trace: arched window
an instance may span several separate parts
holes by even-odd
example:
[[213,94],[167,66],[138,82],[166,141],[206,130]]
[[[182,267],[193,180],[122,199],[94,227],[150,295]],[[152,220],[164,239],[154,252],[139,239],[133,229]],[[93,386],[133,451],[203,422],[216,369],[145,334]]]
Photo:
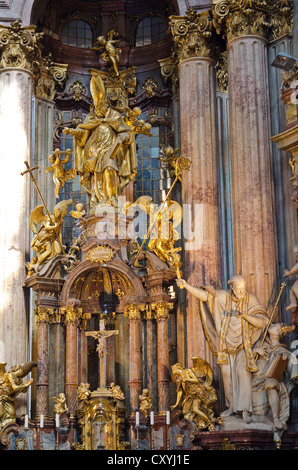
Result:
[[148,45],[156,43],[165,37],[166,29],[166,25],[162,18],[157,16],[155,17],[146,17],[138,24],[136,32],[136,47]]
[[81,48],[87,48],[92,47],[93,43],[93,37],[92,30],[90,26],[86,21],[80,20],[70,20],[63,26],[61,39],[62,43],[71,46]]

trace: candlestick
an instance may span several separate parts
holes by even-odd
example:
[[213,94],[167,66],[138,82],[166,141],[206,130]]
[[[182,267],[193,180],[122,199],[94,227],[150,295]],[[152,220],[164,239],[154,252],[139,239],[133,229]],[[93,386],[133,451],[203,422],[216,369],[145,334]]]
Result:
[[170,425],[170,411],[167,411],[166,414],[166,424],[169,425]]
[[59,415],[57,412],[56,417],[56,427],[59,428]]
[[154,413],[152,410],[150,413],[150,425],[154,425]]
[[44,424],[44,417],[42,413],[40,416],[40,428],[43,428]]
[[28,415],[25,415],[25,426],[24,424],[25,429],[28,429]]
[[136,415],[136,426],[139,426],[139,413],[137,410]]

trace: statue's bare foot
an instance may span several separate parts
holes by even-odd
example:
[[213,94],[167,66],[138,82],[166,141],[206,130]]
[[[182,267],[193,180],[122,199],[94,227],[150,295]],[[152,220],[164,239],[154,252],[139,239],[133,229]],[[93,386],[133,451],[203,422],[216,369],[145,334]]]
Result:
[[230,408],[228,408],[228,409],[223,412],[222,412],[220,416],[223,418],[225,418],[233,415],[234,413],[232,409]]
[[243,411],[242,413],[242,417],[243,421],[247,424],[251,423],[252,419],[251,414],[247,411]]
[[284,428],[284,426],[281,421],[277,418],[273,418],[274,426],[275,430],[283,430]]

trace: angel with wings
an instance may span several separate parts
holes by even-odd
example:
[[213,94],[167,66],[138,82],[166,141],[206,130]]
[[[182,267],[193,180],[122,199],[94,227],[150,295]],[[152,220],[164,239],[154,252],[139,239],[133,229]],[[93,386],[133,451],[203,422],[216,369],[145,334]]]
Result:
[[34,234],[31,244],[31,248],[37,255],[34,263],[30,262],[30,269],[38,272],[40,266],[56,256],[64,253],[65,247],[62,242],[62,230],[64,219],[67,213],[67,208],[72,202],[71,198],[68,200],[64,200],[56,204],[52,214],[45,214],[43,205],[36,207],[32,212],[30,218],[30,227]]

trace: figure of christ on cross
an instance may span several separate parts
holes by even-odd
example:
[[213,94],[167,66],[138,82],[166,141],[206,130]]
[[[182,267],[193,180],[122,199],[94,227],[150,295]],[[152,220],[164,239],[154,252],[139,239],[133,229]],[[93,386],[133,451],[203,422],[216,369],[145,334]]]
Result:
[[106,374],[105,357],[107,353],[106,342],[107,338],[112,337],[110,336],[118,335],[119,331],[117,330],[106,330],[105,327],[104,320],[100,320],[100,331],[93,331],[85,332],[86,336],[90,336],[94,338],[98,341],[97,350],[100,363],[100,388],[104,388],[107,386],[106,381]]

